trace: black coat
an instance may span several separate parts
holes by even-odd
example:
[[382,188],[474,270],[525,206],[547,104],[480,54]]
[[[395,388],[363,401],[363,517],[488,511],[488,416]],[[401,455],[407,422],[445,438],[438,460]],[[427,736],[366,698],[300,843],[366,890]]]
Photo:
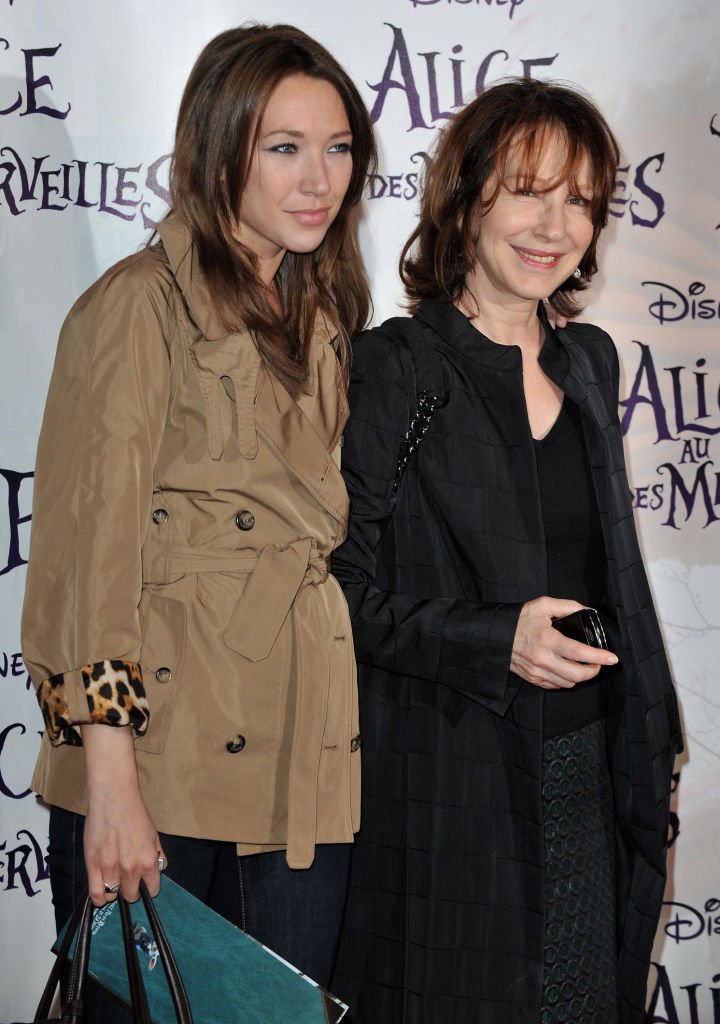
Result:
[[[545,540],[534,452],[524,397],[519,348],[494,344],[477,332],[451,304],[425,301],[414,318],[396,318],[361,336],[354,347],[350,424],[345,436],[343,470],[351,498],[350,535],[332,561],[351,608],[359,670],[364,763],[362,825],[354,856],[350,897],[335,986],[351,1002],[357,1024],[538,1024],[542,984],[544,929],[541,778],[543,691],[514,677],[508,663],[521,604],[547,593]],[[575,323],[555,333],[546,325],[541,368],[580,407],[607,555],[609,593],[618,615],[622,672],[611,674],[611,760],[618,829],[618,980],[623,1024],[642,1020],[648,962],[663,894],[671,769],[680,741],[676,701],[636,537],[618,419],[618,360],[611,338],[594,326]],[[410,349],[428,328],[441,373],[443,400],[394,492],[400,446],[417,405],[415,369]]]

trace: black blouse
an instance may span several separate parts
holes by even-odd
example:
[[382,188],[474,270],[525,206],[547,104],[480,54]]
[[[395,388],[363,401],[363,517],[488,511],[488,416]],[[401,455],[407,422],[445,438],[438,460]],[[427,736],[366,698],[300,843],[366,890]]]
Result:
[[[545,438],[535,441],[535,448],[547,552],[548,594],[553,597],[575,600],[585,605],[600,608],[605,591],[606,561],[600,522],[583,435],[579,408],[566,396],[557,419]],[[580,728],[604,715],[602,671],[598,676],[569,690],[551,690],[544,693],[544,736],[549,738]]]

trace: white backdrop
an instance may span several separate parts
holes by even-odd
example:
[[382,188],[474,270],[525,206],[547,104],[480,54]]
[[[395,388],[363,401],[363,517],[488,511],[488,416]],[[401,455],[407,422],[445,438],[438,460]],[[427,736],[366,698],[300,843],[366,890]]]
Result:
[[46,866],[47,815],[27,790],[42,723],[19,651],[19,617],[29,539],[34,452],[59,325],[76,296],[111,263],[140,246],[164,210],[173,124],[184,81],[202,45],[217,32],[250,19],[293,22],[326,43],[351,72],[373,113],[382,153],[379,174],[369,181],[361,239],[372,279],[376,321],[394,313],[401,296],[396,273],[397,255],[413,224],[419,175],[436,132],[475,91],[508,73],[576,82],[595,98],[619,136],[624,158],[598,274],[586,315],[611,331],[623,366],[622,413],[641,538],[683,708],[688,750],[678,765],[670,880],[651,978],[649,1021],[659,1024],[720,1024],[720,847],[716,794],[720,781],[720,696],[715,680],[720,658],[719,558],[720,308],[720,6],[716,0],[305,0],[152,0],[0,1],[0,594],[0,1020],[29,1019],[50,960],[52,918]]

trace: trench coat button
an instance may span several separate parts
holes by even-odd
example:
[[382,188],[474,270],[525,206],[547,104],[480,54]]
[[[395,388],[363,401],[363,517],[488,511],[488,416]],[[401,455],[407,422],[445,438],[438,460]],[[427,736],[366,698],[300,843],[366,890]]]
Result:
[[243,510],[236,515],[235,520],[236,526],[243,531],[249,531],[255,526],[255,518],[252,512],[248,510]]
[[168,667],[161,667],[156,670],[155,675],[158,682],[163,683],[169,683],[172,679],[172,670]]
[[154,522],[159,525],[167,522],[169,518],[169,513],[165,509],[161,508],[156,508],[152,513],[152,518]]
[[352,753],[357,752],[361,748],[362,744],[362,739],[360,735],[357,735],[351,739],[350,750]]
[[244,748],[246,741],[244,736],[239,734],[230,739],[226,744],[226,749],[231,753],[235,753],[239,752]]

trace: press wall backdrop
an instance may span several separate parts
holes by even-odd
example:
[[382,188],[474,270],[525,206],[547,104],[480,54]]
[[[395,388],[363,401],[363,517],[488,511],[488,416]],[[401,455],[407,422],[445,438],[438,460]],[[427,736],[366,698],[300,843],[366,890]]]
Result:
[[394,314],[402,298],[396,275],[397,255],[414,222],[419,182],[436,134],[470,98],[504,75],[522,75],[577,83],[594,97],[616,131],[624,152],[601,264],[584,317],[602,325],[615,338],[622,364],[621,410],[638,525],[684,715],[688,749],[676,766],[670,878],[651,974],[648,1020],[660,1024],[720,1024],[720,580],[720,258],[720,6],[716,0],[331,0],[123,0],[0,0],[0,801],[0,1020],[29,1019],[50,959],[53,928],[46,862],[47,815],[28,788],[42,723],[19,649],[19,620],[30,531],[34,454],[59,326],[73,301],[110,264],[142,245],[165,209],[174,118],[184,82],[201,47],[214,33],[249,20],[293,22],[323,41],[349,69],[371,109],[382,151],[380,168],[367,184],[362,242],[373,285],[376,321]]

